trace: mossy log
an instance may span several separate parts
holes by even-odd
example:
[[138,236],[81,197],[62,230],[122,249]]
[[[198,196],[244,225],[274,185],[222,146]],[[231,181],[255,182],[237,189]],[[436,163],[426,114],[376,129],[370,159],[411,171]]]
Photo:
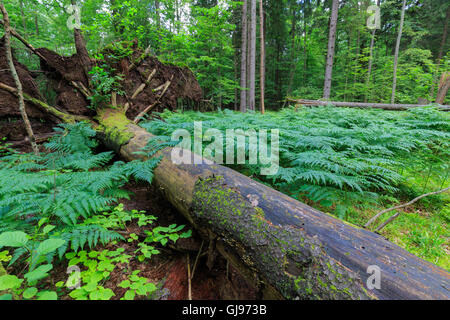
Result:
[[[374,233],[351,225],[312,208],[228,168],[203,160],[203,164],[177,165],[171,161],[171,153],[181,149],[168,148],[160,152],[162,160],[155,172],[154,182],[161,190],[165,196],[190,222],[202,236],[208,241],[236,268],[259,289],[264,298],[307,299],[449,299],[450,273],[411,254]],[[100,138],[126,160],[130,161],[143,157],[135,153],[145,146],[153,136],[134,124],[118,111],[111,111],[104,114],[99,120],[101,124],[98,128]],[[381,273],[381,289],[368,290],[367,284],[372,274],[367,272],[369,266],[377,266]],[[192,154],[193,159],[198,156]]]

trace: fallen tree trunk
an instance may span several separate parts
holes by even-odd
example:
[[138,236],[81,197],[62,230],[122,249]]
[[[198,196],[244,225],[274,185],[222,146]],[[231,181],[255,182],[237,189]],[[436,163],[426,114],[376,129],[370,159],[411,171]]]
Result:
[[[406,110],[414,108],[422,107],[426,107],[430,105],[405,104],[392,104],[370,103],[347,102],[325,101],[314,100],[294,99],[288,98],[287,101],[292,102],[299,105],[312,106],[326,106],[331,105],[337,107],[363,108],[368,108],[388,110],[395,110],[393,111],[402,110]],[[445,111],[450,110],[450,105],[442,105],[438,107]]]
[[[309,299],[449,299],[450,277],[448,272],[409,253],[374,233],[353,226],[314,209],[232,170],[204,160],[198,165],[176,165],[171,160],[171,154],[181,150],[168,148],[160,152],[161,162],[155,172],[155,183],[166,197],[190,222],[205,240],[209,241],[207,266],[213,266],[215,248],[259,290],[264,298]],[[146,145],[153,136],[129,120],[142,111],[136,105],[146,106],[155,95],[152,89],[156,84],[139,93],[141,103],[135,101],[132,109],[126,114],[120,109],[97,109],[98,135],[105,145],[119,153],[129,162],[143,156],[137,152]],[[84,74],[75,74],[79,67],[74,58],[64,58],[43,48],[33,51],[41,57],[42,69],[49,72],[59,81],[77,81],[83,85]],[[158,84],[163,83],[175,74],[185,78],[184,73],[189,71],[173,66],[162,65],[157,59],[146,58],[134,70],[134,78],[143,81],[124,84],[126,95],[131,97],[149,76],[150,70],[158,69]],[[70,108],[74,101],[71,86],[67,83],[60,94],[68,113],[42,107],[63,121],[75,120]],[[201,93],[197,81],[187,81],[178,95],[198,99]],[[128,58],[112,65],[127,72],[130,58]],[[174,100],[175,85],[168,89],[172,94],[164,97]],[[369,285],[378,276],[380,288],[375,280],[376,290]],[[372,275],[367,272],[375,268],[381,273]],[[13,93],[5,86],[2,91],[9,95]],[[124,105],[126,98],[114,103]]]
[[[165,196],[192,224],[225,258],[262,292],[264,298],[309,299],[449,299],[450,275],[444,270],[411,254],[386,240],[381,236],[364,229],[358,228],[312,208],[230,169],[205,160],[196,165],[176,165],[171,160],[171,152],[180,152],[180,149],[168,148],[160,152],[162,160],[155,172],[154,180]],[[106,145],[120,153],[124,159],[131,161],[143,157],[135,153],[150,141],[153,136],[133,123],[117,111],[109,110],[100,116],[99,136]],[[368,271],[369,265],[381,271],[381,287],[372,291],[367,287],[374,277]]]

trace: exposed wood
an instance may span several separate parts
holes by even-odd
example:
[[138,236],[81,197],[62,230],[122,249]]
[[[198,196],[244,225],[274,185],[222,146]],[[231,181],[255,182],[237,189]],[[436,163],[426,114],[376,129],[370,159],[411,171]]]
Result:
[[[449,299],[450,273],[409,253],[378,235],[362,228],[358,228],[312,208],[228,168],[220,166],[186,151],[193,164],[175,164],[172,160],[172,152],[179,153],[180,149],[167,148],[159,153],[161,161],[154,173],[154,183],[168,200],[195,228],[206,242],[214,239],[213,247],[256,287],[262,291],[265,298],[314,299]],[[116,110],[111,110],[100,118],[99,137],[106,145],[115,150],[127,161],[142,159],[143,155],[135,154],[154,137],[127,119]],[[369,290],[365,285],[371,274],[367,274],[367,267],[377,265],[382,271],[381,289]],[[120,119],[121,129],[113,127],[107,123],[116,123]],[[258,200],[250,202],[249,197]],[[115,120],[108,122],[109,117]]]
[[145,109],[140,113],[136,117],[134,120],[134,123],[139,123],[141,119],[157,105],[159,104],[162,98],[163,98],[171,84],[173,79],[173,74],[170,79],[164,84],[164,88],[162,92],[158,97],[156,101]]
[[187,255],[187,266],[188,278],[187,276],[188,282],[188,300],[192,300],[191,280],[192,279],[191,276],[190,261],[189,252]]
[[35,155],[39,155],[39,149],[37,145],[33,130],[26,111],[23,92],[22,84],[17,73],[16,67],[15,67],[11,49],[10,37],[11,35],[11,29],[8,14],[4,6],[3,2],[0,2],[0,9],[3,15],[4,26],[5,32],[5,39],[6,57],[10,71],[11,75],[14,80],[16,88],[16,94],[18,98],[19,102],[19,108],[30,142],[32,148]]
[[150,74],[145,82],[138,87],[134,93],[131,98],[132,100],[136,98],[145,88],[148,84],[149,85],[152,79],[156,73],[156,69],[153,69],[153,70]]
[[112,92],[111,95],[111,104],[113,107],[117,107],[117,94],[116,92]]
[[[331,105],[337,107],[365,108],[371,108],[389,110],[407,110],[413,108],[426,107],[430,105],[408,104],[394,104],[372,103],[346,102],[328,101],[312,100],[296,99],[288,98],[287,100],[294,103],[299,105],[312,106],[326,106]],[[439,109],[444,111],[450,110],[450,105],[440,105]]]
[[92,95],[86,87],[80,82],[70,81],[71,85],[74,87],[87,98],[91,97]]
[[151,50],[151,46],[148,46],[142,55],[135,61],[129,66],[128,71],[129,72],[133,70],[138,67],[143,60],[149,55]]
[[441,78],[437,95],[436,100],[435,102],[439,104],[443,104],[450,88],[450,72],[444,72]]
[[[450,187],[449,187],[442,190],[425,194],[420,196],[405,204],[399,205],[382,211],[377,214],[373,217],[363,226],[367,228],[372,224],[380,217],[384,214],[389,212],[407,207],[428,196],[440,194],[446,192],[450,190]],[[385,226],[397,218],[400,214],[399,212],[391,217],[385,222],[378,227],[376,229],[377,232],[384,228]]]

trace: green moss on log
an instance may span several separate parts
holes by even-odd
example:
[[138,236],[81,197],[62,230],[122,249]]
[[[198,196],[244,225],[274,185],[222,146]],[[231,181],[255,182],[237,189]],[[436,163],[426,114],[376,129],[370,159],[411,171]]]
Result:
[[[274,285],[284,297],[292,299],[374,299],[372,295],[365,290],[361,278],[332,259],[326,254],[320,241],[315,237],[308,236],[302,229],[291,226],[283,227],[274,225],[265,219],[264,210],[250,201],[233,188],[227,185],[222,177],[213,177],[199,180],[195,186],[192,211],[203,226],[213,231],[218,237],[236,252],[247,265],[262,277],[261,281],[266,281]],[[234,241],[229,239],[240,239],[240,241]]]

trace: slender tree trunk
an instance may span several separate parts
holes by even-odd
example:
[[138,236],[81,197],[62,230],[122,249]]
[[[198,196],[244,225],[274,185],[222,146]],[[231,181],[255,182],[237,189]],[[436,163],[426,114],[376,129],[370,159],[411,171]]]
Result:
[[396,88],[397,82],[397,76],[398,58],[403,27],[404,19],[405,14],[406,0],[403,0],[399,30],[396,45],[394,59],[394,65],[393,82],[391,104],[395,103]]
[[446,18],[444,23],[442,39],[441,44],[438,55],[436,66],[436,70],[434,76],[432,87],[430,91],[430,96],[433,97],[435,92],[435,88],[437,83],[437,76],[439,73],[440,66],[444,51],[447,42],[448,30],[448,22],[450,19],[450,6],[447,10]]
[[[288,85],[287,96],[290,96],[292,92],[293,82],[295,74],[296,68],[296,54],[297,50],[296,45],[296,26],[297,22],[296,9],[294,6],[292,9],[292,17],[291,38],[292,42],[291,47],[291,62],[289,74],[289,81]],[[284,107],[287,102],[287,99],[282,106]]]
[[247,112],[247,33],[248,35],[247,28],[247,0],[244,0],[243,4],[242,19],[242,34],[241,57],[241,73],[240,84],[241,88],[240,97],[240,112]]
[[265,48],[264,25],[264,13],[263,0],[259,0],[260,10],[260,61],[260,103],[261,113],[264,114],[265,112]]
[[33,131],[28,117],[26,112],[22,85],[21,83],[15,67],[12,55],[10,39],[11,35],[11,28],[8,14],[4,6],[3,2],[0,2],[0,9],[3,15],[3,21],[5,32],[5,39],[6,57],[10,70],[12,76],[14,80],[17,90],[17,94],[19,102],[19,108],[33,151],[35,155],[39,155],[39,151]]
[[20,10],[22,17],[22,22],[24,30],[24,34],[26,35],[27,31],[26,24],[26,20],[24,12],[23,4],[23,0],[20,0],[19,2]]
[[38,15],[36,14],[34,18],[35,26],[35,31],[37,36],[39,36],[39,28],[38,19]]
[[[371,75],[373,63],[373,51],[375,42],[376,28],[374,28],[371,35],[371,40],[369,54],[368,68],[368,72],[366,82],[366,92],[364,100],[364,102],[367,102],[368,100],[368,94],[370,82]],[[377,6],[380,7],[380,0],[377,1]]]
[[444,72],[441,78],[441,79],[437,95],[436,100],[435,102],[439,104],[444,104],[445,99],[448,92],[450,88],[450,72]]
[[307,43],[308,35],[307,31],[306,12],[306,3],[305,1],[304,12],[304,19],[303,23],[304,27],[304,49],[303,51],[304,55],[303,74],[304,85],[308,84],[307,83],[307,71],[308,51]]
[[[84,72],[89,84],[89,72],[92,66],[92,62],[89,56],[84,39],[82,33],[80,29],[74,28],[74,38],[76,50],[79,60],[84,69]],[[76,5],[76,1],[75,0],[71,0],[71,5]]]
[[256,78],[256,0],[251,0],[251,11],[250,34],[250,68],[249,73],[250,71],[249,80],[250,84],[249,85],[249,108],[254,111],[256,108],[255,98]]
[[327,55],[325,77],[323,99],[330,99],[331,89],[332,77],[333,65],[335,46],[336,34],[338,13],[339,7],[339,0],[333,0],[332,7],[331,17],[330,22],[330,27],[328,45],[328,51]]

